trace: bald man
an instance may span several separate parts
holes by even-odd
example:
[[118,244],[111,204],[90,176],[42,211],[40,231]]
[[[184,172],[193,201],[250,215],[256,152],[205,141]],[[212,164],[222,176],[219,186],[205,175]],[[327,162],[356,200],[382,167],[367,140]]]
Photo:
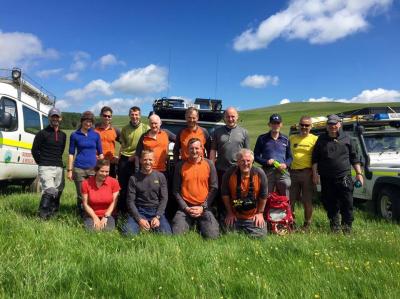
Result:
[[[250,143],[247,130],[238,125],[239,115],[237,110],[233,107],[228,107],[224,113],[224,121],[226,125],[215,130],[212,135],[211,140],[210,160],[212,160],[215,164],[218,176],[219,189],[220,189],[223,175],[230,168],[237,165],[237,161],[236,154],[243,148],[249,149]],[[216,204],[218,212],[218,217],[220,221],[223,221],[226,213],[224,204],[220,195],[217,196]]]

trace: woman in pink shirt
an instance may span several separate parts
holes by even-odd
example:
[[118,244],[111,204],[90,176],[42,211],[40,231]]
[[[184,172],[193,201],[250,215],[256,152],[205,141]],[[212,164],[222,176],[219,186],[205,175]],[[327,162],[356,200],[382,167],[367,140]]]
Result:
[[95,176],[92,176],[82,182],[82,192],[83,206],[85,211],[84,222],[86,229],[99,231],[104,230],[113,230],[115,227],[115,221],[113,214],[120,188],[119,184],[117,180],[109,176],[110,166],[110,162],[107,160],[98,160],[95,169]]

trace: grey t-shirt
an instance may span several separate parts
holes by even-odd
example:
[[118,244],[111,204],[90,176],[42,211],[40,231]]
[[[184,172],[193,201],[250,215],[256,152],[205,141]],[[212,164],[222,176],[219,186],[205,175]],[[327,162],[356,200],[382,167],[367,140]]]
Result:
[[217,157],[216,166],[217,170],[224,171],[228,170],[231,166],[236,165],[236,154],[243,148],[249,148],[249,138],[247,130],[239,126],[231,129],[226,126],[218,128],[213,132],[211,144],[211,149],[217,151]]
[[141,217],[138,211],[138,207],[156,209],[156,215],[160,216],[164,214],[168,199],[168,194],[166,178],[163,174],[154,170],[149,174],[147,175],[140,172],[135,174],[130,177],[128,186],[127,199],[128,210],[133,218],[137,221],[139,221]]

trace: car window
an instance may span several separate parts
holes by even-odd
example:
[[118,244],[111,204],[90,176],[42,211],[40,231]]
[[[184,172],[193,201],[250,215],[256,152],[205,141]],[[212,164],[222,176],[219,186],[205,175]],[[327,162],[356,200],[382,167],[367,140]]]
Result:
[[[0,117],[3,117],[3,115],[7,114],[7,113],[11,115],[11,127],[7,128],[1,128],[2,131],[16,131],[18,128],[18,122],[17,105],[15,101],[11,99],[4,97],[2,97],[0,101]],[[2,123],[1,120],[0,123]]]
[[25,106],[23,106],[24,124],[24,128],[25,132],[31,133],[34,134],[38,133],[41,129],[41,126],[40,117],[39,113]]

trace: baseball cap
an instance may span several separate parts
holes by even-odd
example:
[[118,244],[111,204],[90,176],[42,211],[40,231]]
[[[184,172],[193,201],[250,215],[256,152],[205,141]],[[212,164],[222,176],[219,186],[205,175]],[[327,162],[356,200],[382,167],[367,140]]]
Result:
[[269,119],[269,121],[270,123],[277,122],[281,123],[282,121],[282,117],[278,114],[272,114]]
[[60,116],[61,116],[61,113],[59,109],[55,107],[54,107],[50,109],[48,113],[48,117],[51,117],[55,115]]
[[327,124],[336,124],[342,120],[335,114],[331,114],[333,115],[329,115],[327,120]]

